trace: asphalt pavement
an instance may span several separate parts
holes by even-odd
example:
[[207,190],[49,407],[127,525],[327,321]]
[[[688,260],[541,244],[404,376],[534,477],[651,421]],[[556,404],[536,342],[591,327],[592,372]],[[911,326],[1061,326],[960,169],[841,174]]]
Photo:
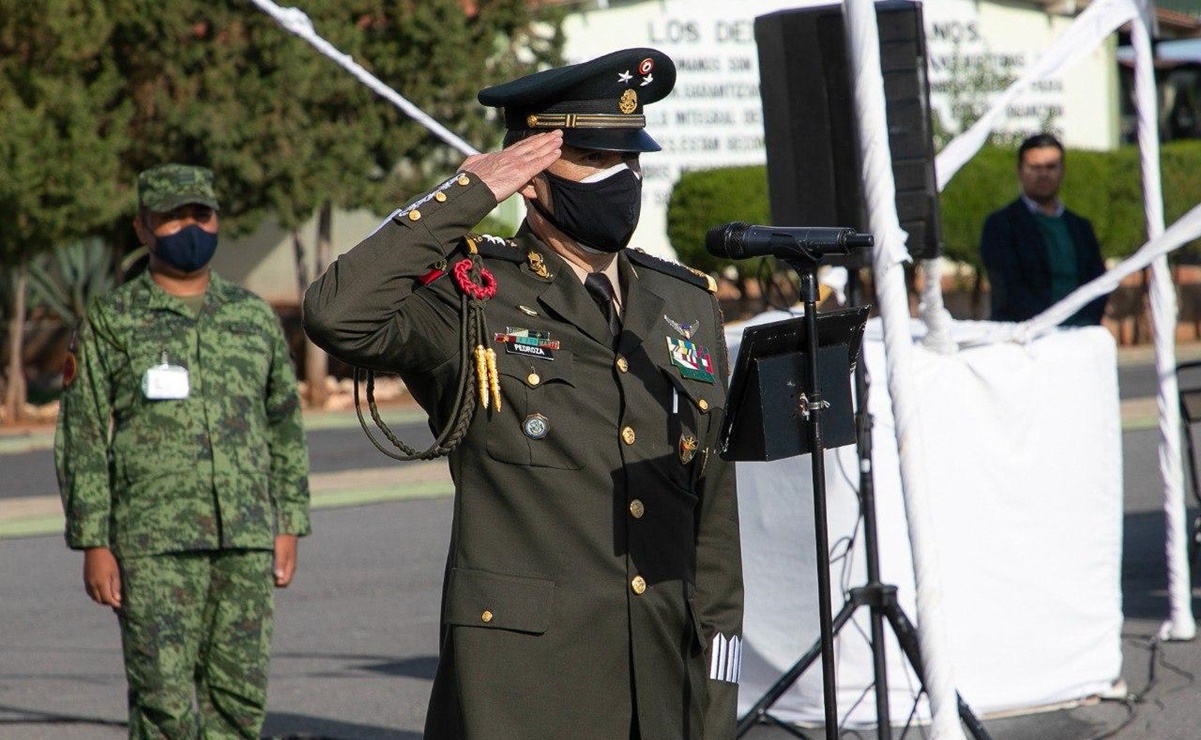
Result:
[[[298,575],[291,588],[279,592],[266,738],[419,739],[436,659],[438,606],[453,503],[444,463],[399,464],[384,457],[366,441],[351,414],[311,415],[309,438],[313,464],[314,534],[302,542]],[[0,736],[17,740],[101,739],[125,737],[125,696],[120,644],[114,615],[86,599],[80,583],[80,557],[63,546],[60,514],[46,508],[57,500],[47,429],[20,435],[0,435]],[[1104,737],[1165,740],[1201,739],[1201,708],[1195,676],[1201,675],[1201,646],[1198,642],[1158,643],[1153,639],[1167,611],[1156,432],[1153,428],[1155,373],[1146,351],[1125,352],[1119,368],[1124,424],[1125,526],[1122,575],[1124,599],[1123,676],[1130,693],[1126,701],[1106,700],[1019,716],[983,718],[988,733],[998,740],[1080,740]],[[428,444],[429,434],[418,413],[396,409],[385,414],[404,438],[414,444]],[[754,740],[794,737],[783,729],[759,726],[745,736]],[[927,729],[915,726],[893,737],[926,737]],[[846,732],[843,737],[876,737],[875,731]],[[1201,355],[1201,348],[1184,348],[1182,359]],[[820,730],[805,729],[803,737],[824,737]]]

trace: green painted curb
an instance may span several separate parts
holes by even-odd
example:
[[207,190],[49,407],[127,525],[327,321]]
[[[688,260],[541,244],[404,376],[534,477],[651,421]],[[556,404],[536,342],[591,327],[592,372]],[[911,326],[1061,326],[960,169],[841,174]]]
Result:
[[[47,431],[24,434],[0,434],[0,455],[19,454],[43,450],[52,449],[54,444],[54,431]],[[305,431],[316,431],[336,429],[350,429],[359,427],[360,423],[354,411],[323,411],[305,413]],[[414,423],[425,422],[428,418],[427,414],[419,409],[391,409],[381,413],[381,417],[390,427]],[[373,433],[377,432],[373,421],[365,409],[364,418]]]
[[[446,481],[433,481],[424,483],[401,486],[395,485],[333,491],[313,495],[310,506],[312,510],[332,509],[396,501],[428,499],[448,497],[453,494],[453,483]],[[0,522],[0,539],[45,536],[62,533],[64,529],[64,518],[61,513]]]

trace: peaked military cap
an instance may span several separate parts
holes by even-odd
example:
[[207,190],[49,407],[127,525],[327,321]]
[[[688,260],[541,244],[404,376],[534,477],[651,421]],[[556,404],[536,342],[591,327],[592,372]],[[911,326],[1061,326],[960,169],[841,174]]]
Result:
[[538,131],[563,129],[565,144],[590,149],[639,152],[658,151],[662,148],[645,131],[644,106],[666,97],[672,91],[676,77],[675,64],[664,54],[651,48],[634,48],[611,53],[587,62],[542,71],[480,91],[478,99],[484,106],[503,107],[507,130],[513,131]]
[[213,173],[208,168],[173,163],[160,165],[140,173],[137,182],[139,207],[158,213],[164,213],[186,204],[200,204],[215,209],[219,208],[213,185]]

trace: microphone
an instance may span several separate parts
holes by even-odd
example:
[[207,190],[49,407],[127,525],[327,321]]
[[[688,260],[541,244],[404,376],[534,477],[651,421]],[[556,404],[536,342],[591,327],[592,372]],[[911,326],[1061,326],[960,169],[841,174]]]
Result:
[[706,235],[706,248],[712,255],[735,260],[769,255],[783,258],[798,257],[812,257],[827,254],[848,254],[852,248],[872,247],[875,238],[869,234],[859,234],[854,229],[845,227],[779,227],[752,225],[742,222],[732,222],[711,228]]

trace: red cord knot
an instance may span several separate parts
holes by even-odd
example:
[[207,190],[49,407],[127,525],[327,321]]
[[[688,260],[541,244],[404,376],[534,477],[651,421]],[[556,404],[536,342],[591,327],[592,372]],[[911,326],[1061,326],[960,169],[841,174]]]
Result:
[[464,258],[454,265],[453,270],[455,281],[461,291],[473,299],[481,301],[490,299],[496,295],[497,282],[490,271],[480,266],[472,259]]

